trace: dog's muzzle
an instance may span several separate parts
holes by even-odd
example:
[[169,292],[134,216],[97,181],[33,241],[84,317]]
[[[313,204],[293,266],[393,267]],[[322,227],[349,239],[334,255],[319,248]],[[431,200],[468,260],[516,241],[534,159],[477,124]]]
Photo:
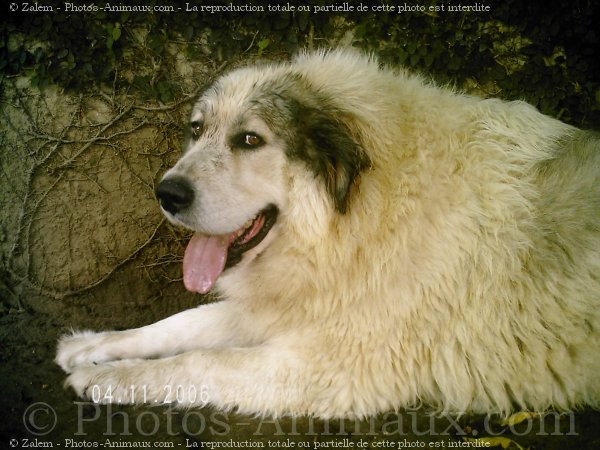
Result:
[[[206,234],[200,230],[196,230],[187,247],[183,260],[183,280],[187,289],[194,292],[206,293],[211,289],[222,272],[240,262],[244,253],[255,247],[262,242],[276,222],[279,210],[273,203],[267,206],[250,217],[237,229],[219,234]],[[191,206],[194,201],[196,194],[192,185],[186,178],[178,176],[171,176],[162,180],[156,188],[155,194],[165,212],[174,217],[185,212]]]

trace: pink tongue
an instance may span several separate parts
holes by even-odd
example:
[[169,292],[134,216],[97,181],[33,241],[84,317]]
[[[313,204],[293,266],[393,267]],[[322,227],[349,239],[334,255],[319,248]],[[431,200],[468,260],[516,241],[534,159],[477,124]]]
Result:
[[255,220],[254,220],[250,229],[241,228],[235,232],[228,235],[204,235],[197,232],[191,239],[186,249],[183,261],[183,279],[185,287],[189,290],[203,294],[208,292],[214,285],[217,279],[223,271],[227,260],[228,250],[230,244],[236,240],[239,236],[244,235],[239,244],[246,243],[256,236],[265,223],[265,217],[261,215]]
[[210,236],[199,234],[195,234],[190,241],[186,249],[183,261],[183,277],[184,285],[188,290],[204,294],[210,290],[223,270],[227,259],[227,251],[230,241],[230,235],[222,235]]

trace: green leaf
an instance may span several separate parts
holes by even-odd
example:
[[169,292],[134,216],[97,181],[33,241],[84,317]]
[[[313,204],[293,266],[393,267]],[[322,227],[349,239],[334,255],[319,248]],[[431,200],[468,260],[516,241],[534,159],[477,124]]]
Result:
[[268,47],[270,43],[270,39],[266,38],[264,38],[257,43],[258,49],[258,54],[259,56],[262,55],[263,51]]
[[112,33],[112,38],[114,42],[118,41],[121,36],[121,28],[119,23],[117,23],[115,28],[113,28]]

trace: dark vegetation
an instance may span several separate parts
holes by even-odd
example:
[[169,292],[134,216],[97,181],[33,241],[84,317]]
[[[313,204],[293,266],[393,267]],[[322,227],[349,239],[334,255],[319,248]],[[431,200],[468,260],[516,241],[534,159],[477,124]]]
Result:
[[[0,69],[7,76],[28,72],[34,85],[43,86],[53,83],[75,90],[88,89],[96,83],[111,83],[134,94],[169,101],[177,97],[180,90],[170,77],[169,62],[172,57],[167,48],[172,41],[184,43],[183,50],[189,59],[205,56],[224,61],[248,51],[252,54],[290,52],[307,45],[328,45],[327,38],[352,29],[354,45],[376,52],[384,61],[410,66],[432,74],[437,78],[462,84],[469,78],[489,88],[489,94],[511,99],[522,98],[536,105],[544,112],[573,123],[589,126],[600,123],[600,32],[597,26],[599,7],[595,0],[536,2],[508,1],[484,2],[491,7],[488,13],[409,12],[405,13],[359,12],[341,13],[281,12],[268,14],[243,12],[211,13],[198,12],[180,13],[84,12],[57,14],[15,14],[0,25]],[[120,63],[130,51],[129,65],[153,65],[153,71],[126,79],[119,75]],[[143,50],[131,30],[141,27],[147,30]],[[407,2],[426,6],[456,4],[461,2],[433,0],[429,2]],[[321,0],[312,2],[310,6],[334,3]],[[154,0],[149,0],[147,5],[162,4]],[[214,5],[229,3],[214,1]]]

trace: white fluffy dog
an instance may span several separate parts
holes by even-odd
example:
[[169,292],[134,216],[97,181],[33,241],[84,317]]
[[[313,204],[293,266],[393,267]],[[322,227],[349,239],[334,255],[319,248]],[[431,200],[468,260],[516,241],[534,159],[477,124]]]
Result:
[[79,394],[100,402],[149,403],[172,401],[189,406],[210,403],[218,408],[265,414],[312,414],[324,417],[369,415],[384,410],[424,403],[444,412],[508,412],[515,409],[571,409],[585,404],[600,407],[600,139],[542,114],[526,103],[469,97],[430,84],[413,75],[380,67],[376,61],[349,50],[302,54],[290,63],[240,69],[217,80],[193,107],[185,153],[156,189],[163,210],[170,220],[195,231],[184,258],[184,282],[191,291],[219,293],[220,301],[178,314],[150,326],[122,332],[76,333],[59,341],[57,363],[70,374],[67,381]]

